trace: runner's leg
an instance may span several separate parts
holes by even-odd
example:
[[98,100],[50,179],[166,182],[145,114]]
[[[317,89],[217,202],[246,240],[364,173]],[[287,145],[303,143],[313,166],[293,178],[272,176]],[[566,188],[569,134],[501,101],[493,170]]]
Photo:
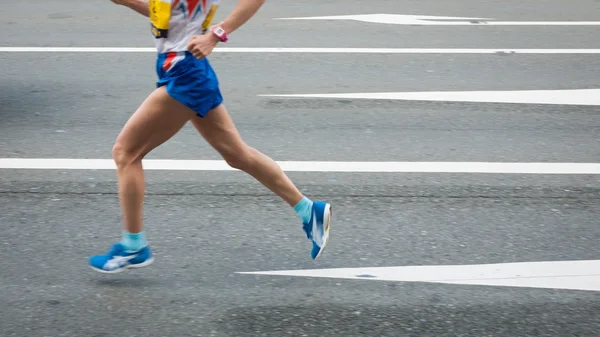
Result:
[[128,121],[119,135],[113,148],[113,157],[116,164],[119,183],[119,196],[124,219],[124,229],[130,233],[138,233],[142,231],[142,208],[144,196],[145,185],[143,172],[142,161],[146,154],[172,137],[193,117],[194,113],[168,95],[164,86],[155,90],[141,105]]
[[127,268],[138,268],[146,266],[153,262],[153,257],[146,240],[142,222],[143,204],[145,185],[143,173],[142,160],[149,152],[169,139],[179,131],[195,114],[168,95],[164,86],[160,87],[150,94],[124,126],[113,147],[113,157],[116,164],[119,187],[119,196],[124,223],[123,237],[121,242],[114,244],[107,254],[94,256],[89,259],[90,266],[95,270],[106,273],[116,273],[121,272]]
[[277,164],[268,156],[245,144],[229,115],[224,105],[220,105],[208,112],[204,118],[195,118],[191,120],[194,126],[212,147],[219,152],[230,166],[248,173],[292,206],[302,221],[303,229],[312,243],[311,257],[315,259],[319,257],[328,243],[329,235],[329,228],[331,217],[331,206],[327,203],[320,201],[314,202],[302,194]]
[[219,152],[226,162],[232,167],[243,171],[249,174],[280,197],[291,206],[293,207],[299,203],[303,197],[301,193],[292,182],[284,173],[276,162],[269,157],[246,144],[242,139],[238,131],[230,117],[224,105],[222,104],[212,110],[203,118],[196,118],[192,119],[192,123],[199,132],[214,149]]

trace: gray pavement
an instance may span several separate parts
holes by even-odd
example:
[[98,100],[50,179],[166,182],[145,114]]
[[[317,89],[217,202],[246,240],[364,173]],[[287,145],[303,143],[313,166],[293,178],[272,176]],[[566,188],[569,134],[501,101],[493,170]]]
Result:
[[[148,172],[145,218],[156,261],[151,267],[118,275],[97,274],[86,266],[88,255],[104,251],[120,234],[117,182],[113,171],[31,170],[0,170],[0,336],[363,336],[599,336],[599,293],[563,290],[241,275],[244,271],[575,260],[600,258],[600,176],[572,175],[289,173],[298,186],[314,199],[326,199],[334,205],[333,242],[319,261],[310,260],[309,245],[293,212],[259,183],[240,172]],[[238,127],[248,142],[277,160],[411,161],[600,162],[600,108],[584,106],[263,98],[262,94],[453,90],[505,90],[598,88],[598,55],[459,55],[233,54],[217,53],[210,58],[219,75],[225,97]],[[109,158],[112,144],[121,127],[155,83],[153,54],[104,54],[0,53],[0,157],[49,158]],[[599,20],[600,9],[596,1],[485,1],[465,0],[437,1],[379,0],[366,3],[353,1],[270,1],[235,37],[230,46],[265,47],[599,48],[598,27],[426,27],[381,25],[347,21],[277,21],[279,17],[381,13],[491,17],[501,20]],[[151,47],[146,20],[110,3],[46,0],[11,4],[0,25],[5,33],[0,46],[68,46]],[[148,158],[191,159],[220,159],[189,126]],[[231,9],[235,2],[224,3],[220,15]]]
[[[219,74],[227,104],[241,132],[250,144],[281,160],[345,160],[350,157],[355,160],[478,161],[591,161],[600,154],[594,145],[600,132],[600,107],[427,102],[290,99],[257,96],[268,94],[454,90],[511,90],[593,88],[599,84],[596,74],[600,61],[596,55],[535,56],[531,55],[374,55],[216,54],[211,59]],[[110,149],[121,127],[153,87],[155,79],[153,57],[149,54],[115,55],[116,63],[105,62],[105,54],[50,54],[42,58],[37,54],[6,54],[0,55],[7,64],[21,63],[24,67],[6,69],[2,94],[4,134],[2,140],[5,156],[110,158]],[[217,158],[217,154],[203,142],[189,126],[179,135],[152,154],[151,158]],[[66,66],[55,74],[56,65]],[[303,151],[306,146],[314,150]]]
[[[541,4],[535,0],[501,2],[490,0],[431,0],[427,1],[407,0],[381,0],[365,2],[361,0],[305,1],[286,0],[267,4],[253,19],[233,36],[227,46],[268,47],[329,47],[333,46],[356,47],[414,47],[489,48],[598,48],[597,27],[520,27],[506,26],[452,27],[422,27],[385,25],[348,21],[333,22],[323,21],[280,21],[272,19],[278,18],[387,13],[401,14],[491,18],[506,21],[599,21],[600,10],[596,0],[548,0]],[[115,6],[108,0],[96,1],[93,5],[71,0],[34,0],[23,3],[14,3],[7,9],[8,15],[0,21],[0,25],[6,33],[0,41],[0,46],[92,46],[129,47],[152,46],[145,19],[125,8]],[[214,20],[221,20],[233,7],[236,1],[222,1],[222,8]],[[46,30],[49,26],[53,30],[41,38],[33,31]]]

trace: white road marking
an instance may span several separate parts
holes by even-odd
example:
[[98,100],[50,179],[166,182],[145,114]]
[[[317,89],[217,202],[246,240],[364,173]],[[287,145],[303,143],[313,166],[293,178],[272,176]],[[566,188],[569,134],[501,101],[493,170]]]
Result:
[[[290,172],[344,172],[371,173],[375,172],[388,173],[477,173],[500,174],[587,174],[596,175],[600,174],[600,163],[538,163],[484,162],[364,162],[316,161],[277,161],[283,170]],[[112,170],[116,168],[112,159],[83,159],[61,158],[0,158],[0,169],[68,170]],[[237,171],[221,160],[169,160],[147,159],[142,162],[146,170],[174,170],[197,171]]]
[[327,16],[305,17],[277,18],[276,20],[349,20],[373,23],[403,25],[433,25],[456,26],[494,25],[499,26],[593,26],[600,25],[600,21],[490,21],[495,19],[487,18],[453,17],[439,16],[413,15],[389,14],[364,14],[362,15],[345,15]]
[[[299,53],[303,54],[314,53],[347,54],[600,54],[600,49],[532,49],[480,48],[269,48],[234,47],[230,48],[215,48],[214,53]],[[137,47],[0,47],[0,52],[11,53],[156,53],[155,48]]]
[[600,89],[574,89],[572,90],[527,90],[505,91],[442,91],[420,92],[390,92],[368,93],[349,93],[327,94],[291,94],[269,95],[259,95],[266,97],[314,98],[358,99],[389,100],[405,100],[459,102],[502,103],[543,104],[586,105],[590,105],[595,106],[600,105]]
[[239,274],[325,278],[406,282],[416,282],[467,285],[519,287],[600,291],[600,260],[582,260],[580,261],[554,261],[467,265],[445,265],[349,268],[298,270],[264,271],[252,272],[239,272]]

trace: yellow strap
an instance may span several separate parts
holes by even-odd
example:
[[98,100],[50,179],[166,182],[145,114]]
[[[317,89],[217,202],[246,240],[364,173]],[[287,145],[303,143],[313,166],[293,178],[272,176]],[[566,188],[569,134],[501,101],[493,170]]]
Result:
[[219,6],[219,4],[218,0],[214,0],[212,5],[208,13],[207,14],[205,19],[202,25],[203,33],[206,33],[210,27],[211,24],[213,20],[217,10]]
[[166,37],[168,33],[170,17],[171,17],[171,4],[169,1],[157,0],[149,0],[148,5],[149,5],[150,19],[152,26],[152,32],[155,37]]

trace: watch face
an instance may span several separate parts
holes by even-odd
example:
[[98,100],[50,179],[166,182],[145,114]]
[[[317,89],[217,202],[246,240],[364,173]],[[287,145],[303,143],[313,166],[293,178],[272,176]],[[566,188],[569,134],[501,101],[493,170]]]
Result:
[[213,29],[213,33],[222,41],[225,42],[229,39],[227,39],[225,30],[221,27],[214,27]]

